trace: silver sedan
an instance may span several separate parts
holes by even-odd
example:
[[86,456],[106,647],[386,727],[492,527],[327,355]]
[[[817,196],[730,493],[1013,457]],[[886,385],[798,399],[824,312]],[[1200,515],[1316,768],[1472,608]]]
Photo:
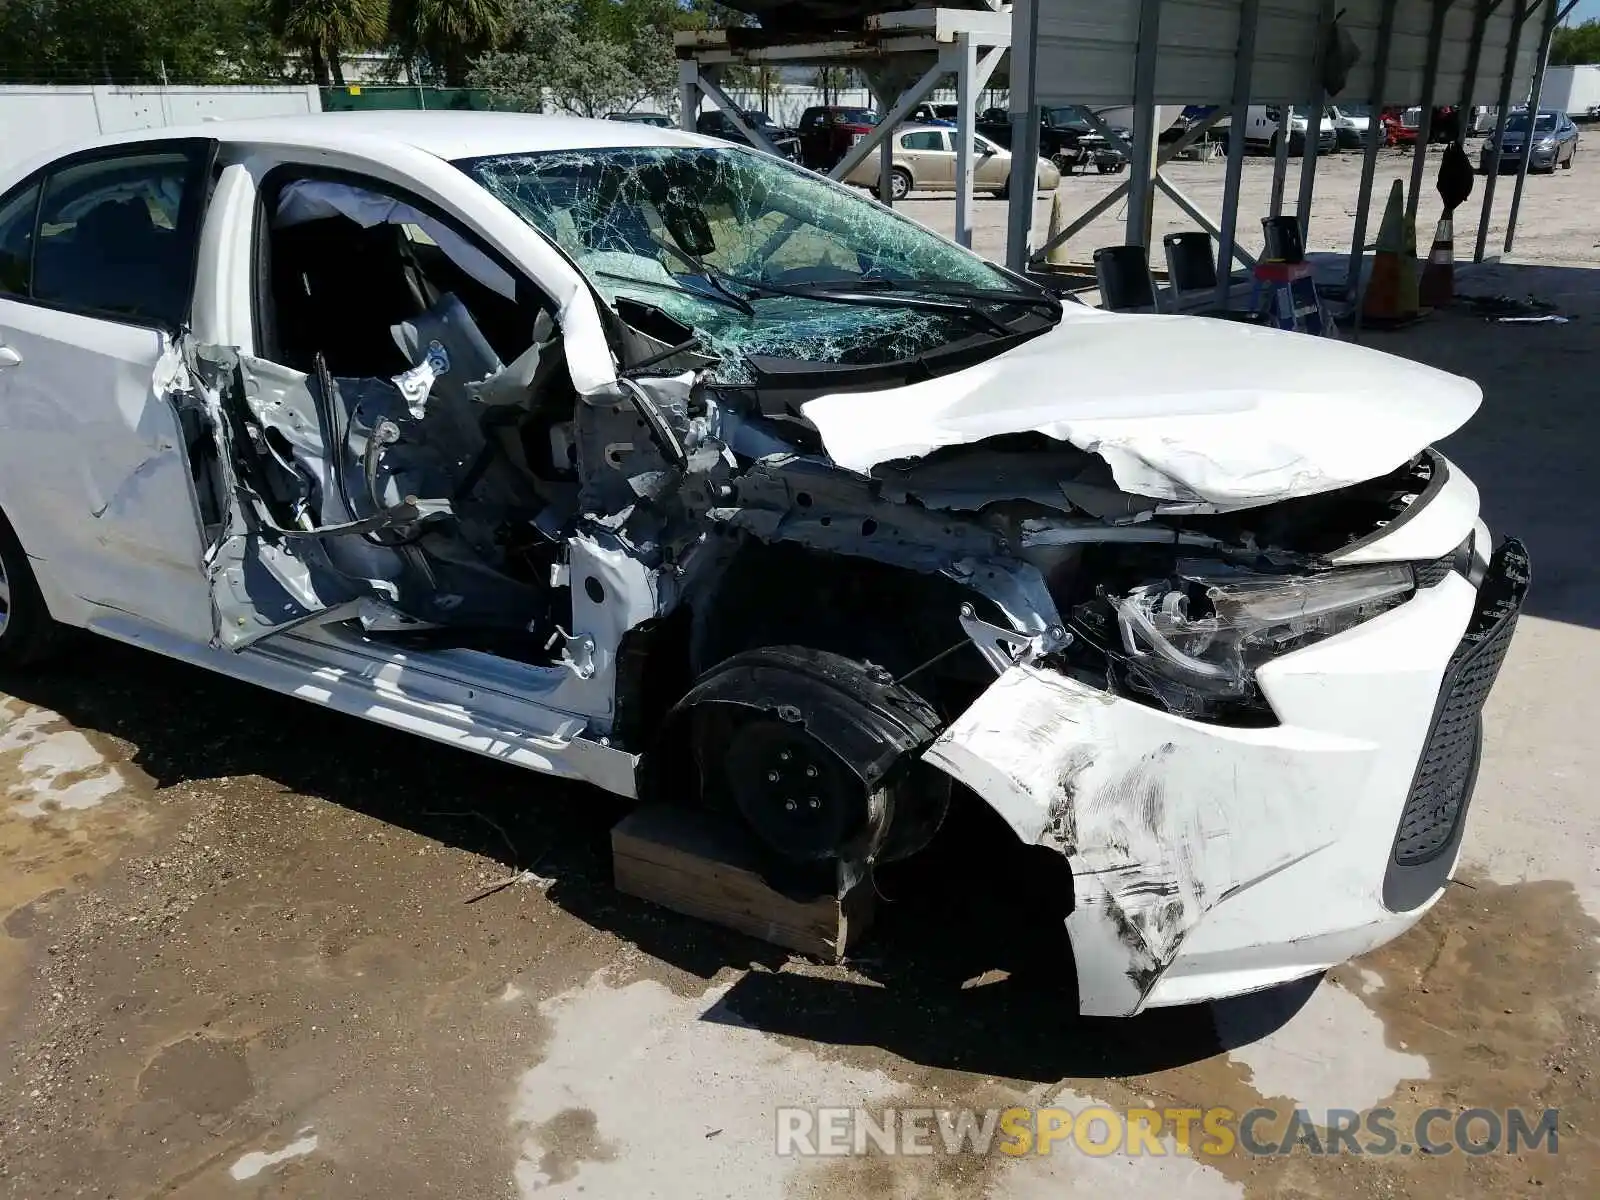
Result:
[[[955,191],[957,130],[944,126],[912,125],[897,129],[892,135],[891,196],[898,201],[914,190]],[[1009,194],[1012,166],[1011,152],[981,135],[974,134],[974,188],[1004,197]],[[846,177],[845,182],[876,190],[879,183],[879,156],[875,151]],[[1053,163],[1040,159],[1036,184],[1041,191],[1052,192],[1060,185],[1061,173]]]

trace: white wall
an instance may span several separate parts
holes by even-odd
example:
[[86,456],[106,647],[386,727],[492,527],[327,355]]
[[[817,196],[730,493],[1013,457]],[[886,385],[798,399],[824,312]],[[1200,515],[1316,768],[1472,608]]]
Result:
[[58,87],[0,86],[0,166],[66,143],[129,130],[198,124],[208,120],[321,112],[320,97],[316,86],[246,87],[130,87],[90,86]]

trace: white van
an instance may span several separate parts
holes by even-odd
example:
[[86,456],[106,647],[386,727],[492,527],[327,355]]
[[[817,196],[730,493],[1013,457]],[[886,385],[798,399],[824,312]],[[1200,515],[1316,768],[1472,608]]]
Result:
[[[1247,149],[1263,149],[1275,154],[1281,119],[1281,107],[1277,105],[1250,105],[1243,135]],[[1289,122],[1289,154],[1303,155],[1309,123],[1305,107],[1291,108]],[[1324,116],[1319,129],[1319,153],[1329,153],[1337,148],[1337,134],[1333,108],[1324,109]]]

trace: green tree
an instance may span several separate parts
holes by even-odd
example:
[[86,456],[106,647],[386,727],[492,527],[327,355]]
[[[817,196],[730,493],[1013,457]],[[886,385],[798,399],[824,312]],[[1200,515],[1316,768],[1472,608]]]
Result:
[[203,84],[281,78],[283,58],[259,0],[0,0],[0,82],[45,84],[122,83],[135,84],[174,82]]
[[405,58],[423,63],[426,72],[447,86],[458,87],[466,85],[473,61],[498,45],[506,33],[512,10],[511,0],[391,0],[390,19],[395,48]]
[[384,45],[388,35],[388,12],[385,0],[271,0],[272,24],[284,45],[304,51],[310,59],[314,78],[319,85],[345,85],[341,56],[346,52],[366,50]]
[[1595,18],[1572,27],[1563,26],[1556,30],[1551,45],[1550,62],[1551,66],[1568,66],[1600,63],[1600,18]]
[[671,40],[671,5],[654,0],[574,0],[514,0],[506,44],[478,58],[469,77],[473,86],[491,89],[521,108],[541,109],[547,99],[561,109],[583,116],[598,116],[612,110],[630,110],[649,97],[666,95],[673,87],[677,75]]

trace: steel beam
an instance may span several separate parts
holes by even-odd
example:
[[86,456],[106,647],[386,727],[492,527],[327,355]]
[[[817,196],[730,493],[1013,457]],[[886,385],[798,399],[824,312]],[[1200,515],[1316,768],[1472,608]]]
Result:
[[1405,214],[1408,220],[1415,220],[1432,128],[1432,112],[1439,68],[1445,19],[1452,0],[1434,0],[1430,22],[1416,144],[1414,150],[1409,193],[1407,197]]
[[1346,297],[1359,315],[1361,269],[1365,254],[1365,238],[1373,192],[1378,151],[1384,137],[1381,115],[1390,61],[1398,0],[1384,0],[1381,12],[1372,86],[1369,95],[1369,125],[1363,151],[1363,164],[1347,274]]
[[1492,149],[1489,168],[1485,178],[1479,221],[1474,244],[1473,261],[1478,264],[1484,260],[1498,176],[1503,156],[1502,145],[1509,114],[1510,103],[1523,29],[1535,6],[1525,8],[1516,0],[1512,23],[1512,28],[1505,61],[1503,65],[1497,99],[1495,127],[1491,135]]
[[1509,255],[1512,251],[1520,204],[1530,163],[1544,76],[1548,68],[1548,61],[1555,28],[1569,15],[1578,0],[1570,0],[1558,9],[1558,0],[1550,0],[1535,63],[1535,73],[1528,108],[1530,123],[1509,214],[1503,253]]
[[827,174],[834,180],[843,180],[872,153],[905,118],[912,108],[924,98],[953,66],[942,57],[901,96],[898,102],[884,114],[876,127],[850,150]]
[[[1070,238],[1125,196],[1130,191],[1130,181],[1124,181],[1075,219],[1054,238],[1030,254],[1024,265],[1033,265],[1044,261],[1050,251]],[[1156,170],[1178,156],[1225,117],[1228,110],[1219,107],[1204,119],[1193,126],[1175,141],[1159,151],[1156,163]]]
[[[1013,158],[1013,177],[1008,206],[1006,262],[1009,268],[1020,273],[1044,255],[1033,257],[1031,246],[1040,132],[1036,100],[1037,49],[1040,0],[1015,0],[1012,11],[1012,32],[1010,74],[1010,94],[1011,150]],[[1015,174],[1020,164],[1022,176]]]
[[744,118],[743,113],[726,94],[717,82],[704,71],[700,71],[696,82],[699,88],[713,104],[726,115],[734,125],[749,141],[751,145],[777,157],[782,157],[776,147],[759,128],[751,126]]
[[1214,303],[1218,309],[1228,305],[1236,240],[1238,210],[1245,153],[1245,131],[1247,127],[1257,24],[1260,0],[1242,0],[1236,50],[1228,143],[1228,155],[1222,215],[1218,233],[1218,280]]
[[1134,80],[1134,146],[1130,168],[1128,216],[1126,221],[1125,244],[1149,247],[1151,226],[1151,208],[1155,189],[1156,153],[1159,132],[1156,128],[1155,82],[1160,32],[1161,0],[1140,0],[1139,28]]
[[[1208,233],[1222,242],[1222,231],[1216,223],[1174,184],[1158,172],[1154,177],[1155,184],[1162,191],[1192,220]],[[1219,286],[1224,278],[1231,275],[1232,260],[1236,260],[1247,268],[1255,267],[1257,259],[1231,241],[1228,248],[1230,258],[1218,257]]]

